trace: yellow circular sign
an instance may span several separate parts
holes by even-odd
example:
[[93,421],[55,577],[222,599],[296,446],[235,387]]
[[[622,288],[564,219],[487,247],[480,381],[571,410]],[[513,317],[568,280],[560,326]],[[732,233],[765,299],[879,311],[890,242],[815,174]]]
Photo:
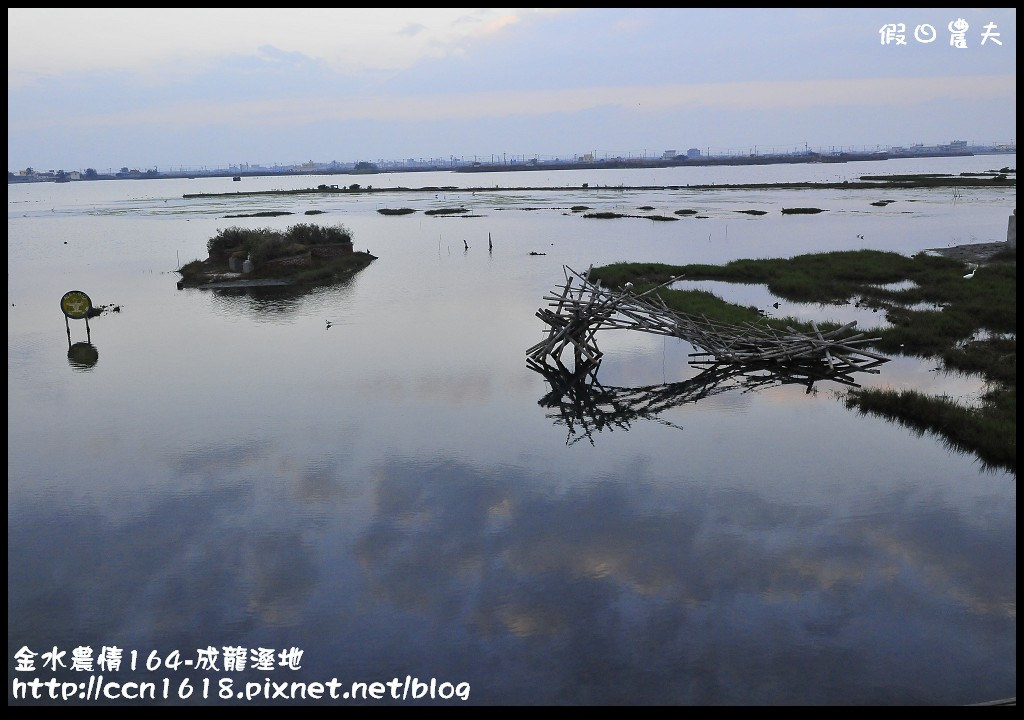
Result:
[[81,291],[76,290],[65,293],[60,302],[61,308],[66,317],[73,319],[81,319],[86,317],[92,308],[92,304],[88,295]]

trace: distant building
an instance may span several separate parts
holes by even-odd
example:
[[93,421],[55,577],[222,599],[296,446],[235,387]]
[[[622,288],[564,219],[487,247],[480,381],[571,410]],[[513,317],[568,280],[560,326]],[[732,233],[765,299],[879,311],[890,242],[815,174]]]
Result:
[[579,157],[580,162],[594,162],[595,159],[593,153],[585,153]]
[[692,159],[696,159],[701,157],[701,151],[697,148],[689,148],[686,154],[687,158]]
[[663,152],[662,159],[666,160],[670,160],[676,158],[678,154],[676,150],[667,150]]

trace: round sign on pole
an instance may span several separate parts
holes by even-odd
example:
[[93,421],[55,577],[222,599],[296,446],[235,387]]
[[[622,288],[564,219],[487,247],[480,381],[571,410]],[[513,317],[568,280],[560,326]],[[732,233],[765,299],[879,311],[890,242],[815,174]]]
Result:
[[64,294],[60,302],[61,309],[67,318],[76,319],[86,318],[92,308],[91,300],[87,294],[81,291],[74,290]]

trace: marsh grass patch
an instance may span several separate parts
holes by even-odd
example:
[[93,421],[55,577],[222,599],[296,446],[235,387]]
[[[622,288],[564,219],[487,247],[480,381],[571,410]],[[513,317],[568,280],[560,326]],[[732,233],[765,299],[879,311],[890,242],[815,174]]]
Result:
[[225,219],[257,217],[274,217],[291,215],[295,213],[288,211],[261,211],[256,213],[228,215],[224,216]]
[[[850,389],[844,399],[848,407],[892,420],[921,433],[933,433],[957,451],[974,453],[987,466],[1015,471],[1016,367],[1016,277],[1015,250],[1008,249],[981,265],[970,279],[963,278],[968,266],[962,260],[923,253],[909,257],[897,253],[873,250],[841,251],[778,259],[736,260],[721,266],[699,264],[619,263],[591,269],[591,280],[601,280],[606,287],[621,287],[630,281],[638,293],[680,276],[690,280],[707,280],[766,285],[772,294],[793,302],[844,303],[857,296],[861,303],[884,311],[891,326],[869,331],[878,338],[868,346],[882,352],[941,359],[947,369],[982,376],[990,385],[979,408],[962,407],[944,397],[909,391]],[[789,318],[761,318],[756,308],[746,308],[690,291],[662,288],[656,292],[673,309],[731,323],[762,322],[783,331],[787,325],[801,332],[813,332],[811,324]],[[839,326],[818,323],[822,331]],[[913,309],[927,302],[929,309]]]
[[455,215],[469,213],[468,209],[463,207],[454,207],[450,208],[439,208],[425,211],[424,214],[433,216],[446,215]]

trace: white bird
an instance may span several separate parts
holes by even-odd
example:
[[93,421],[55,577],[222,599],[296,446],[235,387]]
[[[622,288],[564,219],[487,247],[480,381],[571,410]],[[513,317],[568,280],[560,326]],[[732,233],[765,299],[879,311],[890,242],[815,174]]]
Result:
[[631,290],[633,286],[633,282],[626,282],[624,286],[625,291],[626,290]]
[[971,268],[971,272],[962,276],[966,279],[969,279],[973,277],[979,265],[968,263]]

